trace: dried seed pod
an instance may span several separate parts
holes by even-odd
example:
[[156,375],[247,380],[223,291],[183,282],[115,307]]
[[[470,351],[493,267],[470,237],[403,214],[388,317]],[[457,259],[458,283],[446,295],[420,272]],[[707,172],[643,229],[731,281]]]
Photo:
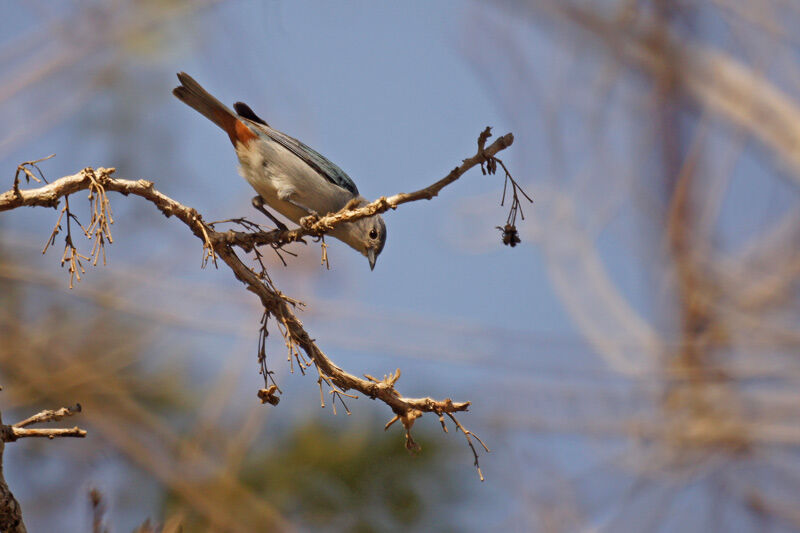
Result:
[[517,228],[512,224],[507,224],[503,227],[497,227],[502,233],[502,240],[503,244],[509,246],[514,247],[521,242],[518,232]]

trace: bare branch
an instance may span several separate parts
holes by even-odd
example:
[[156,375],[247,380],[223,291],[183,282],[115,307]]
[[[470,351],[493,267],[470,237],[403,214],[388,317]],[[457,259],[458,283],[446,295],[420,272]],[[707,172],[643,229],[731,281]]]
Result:
[[81,412],[82,409],[79,403],[74,407],[65,407],[55,410],[45,410],[10,426],[4,426],[0,425],[0,439],[4,442],[13,442],[20,438],[35,437],[44,437],[52,439],[58,437],[73,437],[82,438],[86,436],[87,432],[77,427],[67,428],[55,428],[29,429],[26,427],[35,424],[57,421]]
[[0,417],[0,531],[11,533],[27,533],[22,517],[21,507],[8,486],[3,475],[3,456],[5,444],[26,437],[46,437],[52,439],[58,437],[85,437],[87,432],[77,427],[66,428],[27,429],[26,426],[46,422],[57,421],[82,411],[79,404],[72,408],[63,408],[56,410],[45,410],[10,426],[2,424],[2,420]]
[[[270,385],[271,373],[266,369],[264,343],[267,334],[266,325],[269,316],[274,317],[284,337],[291,361],[296,360],[302,372],[313,364],[319,372],[319,384],[329,386],[334,400],[338,398],[349,413],[342,399],[346,392],[352,390],[385,403],[402,422],[406,431],[406,446],[410,449],[419,449],[409,434],[415,419],[426,413],[448,414],[464,433],[477,461],[477,454],[470,438],[471,433],[463,428],[452,415],[469,409],[470,401],[455,402],[450,399],[406,398],[395,389],[400,370],[380,380],[370,377],[364,380],[341,369],[320,349],[293,312],[298,302],[285,296],[275,288],[258,256],[262,268],[260,273],[244,264],[234,250],[233,245],[248,251],[261,244],[282,245],[300,240],[306,235],[321,236],[339,224],[384,212],[405,203],[436,197],[443,188],[454,182],[474,166],[484,164],[496,169],[496,154],[514,143],[510,133],[500,137],[488,147],[484,145],[491,134],[488,126],[478,138],[478,153],[466,159],[446,176],[429,186],[411,193],[403,193],[381,198],[361,207],[350,205],[338,212],[320,217],[306,217],[301,222],[301,228],[291,230],[257,231],[252,233],[232,231],[218,232],[193,208],[183,205],[155,190],[152,182],[141,180],[136,181],[112,178],[113,168],[87,168],[76,174],[64,177],[37,189],[21,190],[14,188],[0,195],[0,212],[23,206],[57,207],[61,198],[82,190],[89,190],[92,203],[92,218],[85,233],[88,238],[111,237],[107,227],[111,222],[105,191],[112,191],[139,196],[151,202],[167,217],[174,216],[183,222],[203,243],[203,265],[211,258],[215,265],[218,258],[228,265],[237,279],[259,298],[265,310],[259,340],[259,360],[266,386],[258,392],[262,402],[277,404],[279,390],[274,382]],[[46,434],[41,430],[26,430],[18,427],[19,436],[82,436],[75,429]],[[68,247],[72,245],[69,233],[70,214],[66,205]],[[249,229],[240,219],[234,219],[237,223]]]
[[[475,166],[487,161],[500,151],[510,146],[513,142],[513,134],[509,133],[494,141],[489,147],[484,149],[480,140],[478,152],[473,156],[464,160],[460,166],[456,167],[445,177],[429,186],[411,193],[399,193],[389,197],[382,197],[362,207],[342,211],[321,217],[305,217],[301,222],[303,229],[309,234],[319,234],[329,231],[341,222],[350,221],[395,209],[402,204],[423,199],[430,200],[437,196],[443,188],[459,179],[462,175]],[[488,126],[481,135],[484,144],[490,134]]]

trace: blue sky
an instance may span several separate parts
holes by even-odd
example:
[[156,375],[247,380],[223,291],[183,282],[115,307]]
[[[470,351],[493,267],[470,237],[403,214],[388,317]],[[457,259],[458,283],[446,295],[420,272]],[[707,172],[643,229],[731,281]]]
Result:
[[[496,451],[484,460],[487,494],[515,494],[511,501],[500,496],[482,524],[497,524],[510,512],[525,524],[527,490],[550,475],[544,465],[576,474],[618,451],[619,439],[537,434],[537,415],[581,414],[603,404],[597,397],[620,395],[622,410],[650,409],[633,401],[635,387],[651,392],[653,381],[630,382],[624,370],[653,371],[661,362],[642,348],[653,332],[669,332],[672,297],[663,243],[651,231],[655,218],[647,206],[659,185],[645,174],[659,163],[652,143],[652,100],[642,77],[621,75],[605,86],[616,65],[593,41],[565,38],[559,28],[483,2],[223,2],[173,20],[153,39],[115,41],[0,106],[0,121],[20,125],[19,143],[0,138],[0,163],[9,175],[19,162],[57,152],[43,167],[49,177],[70,174],[88,165],[118,167],[118,177],[152,180],[158,189],[213,220],[244,216],[256,219],[249,202],[253,192],[237,172],[235,154],[223,131],[170,95],[177,71],[187,71],[223,102],[245,101],[272,125],[315,148],[347,171],[367,199],[425,187],[475,152],[478,133],[489,124],[497,135],[513,131],[515,144],[499,156],[535,201],[519,224],[523,242],[514,249],[503,246],[495,226],[504,224],[507,210],[499,205],[503,179],[473,170],[432,201],[404,205],[385,216],[389,238],[374,273],[363,258],[339,242],[330,242],[330,272],[319,266],[319,245],[295,246],[300,255],[284,269],[273,257],[271,275],[278,288],[310,305],[300,317],[324,350],[347,371],[380,375],[402,367],[401,392],[473,400],[472,412],[461,421],[482,434]],[[226,268],[200,270],[200,245],[182,226],[134,198],[111,197],[116,219],[107,268],[91,270],[71,295],[77,297],[99,283],[130,283],[131,271],[143,276],[125,292],[131,305],[143,313],[159,311],[219,325],[213,333],[199,334],[193,325],[175,329],[159,346],[190,337],[202,349],[193,352],[208,377],[228,363],[216,354],[246,359],[241,396],[249,402],[258,383],[252,347],[261,310]],[[746,150],[731,171],[731,186],[722,201],[716,239],[731,254],[760,229],[791,210],[797,194],[760,150]],[[0,218],[2,226],[24,243],[17,251],[38,272],[63,277],[55,252],[42,257],[40,251],[55,215],[28,209]],[[272,336],[272,351],[289,389],[282,413],[315,410],[315,382],[286,374],[282,344]],[[18,5],[8,14],[12,29],[2,37],[6,45],[42,28],[42,13]],[[709,145],[709,175],[737,141],[721,133]],[[8,59],[4,89],[25,69]],[[57,57],[59,40],[54,38],[47,57]],[[67,42],[91,43],[91,32]],[[471,457],[464,448],[463,466],[469,470]],[[617,412],[586,415],[615,419]],[[576,398],[559,403],[565,391]],[[361,400],[350,409],[370,408]],[[715,135],[726,125],[713,122]],[[50,13],[55,23],[66,13]],[[54,107],[36,106],[44,99]]]

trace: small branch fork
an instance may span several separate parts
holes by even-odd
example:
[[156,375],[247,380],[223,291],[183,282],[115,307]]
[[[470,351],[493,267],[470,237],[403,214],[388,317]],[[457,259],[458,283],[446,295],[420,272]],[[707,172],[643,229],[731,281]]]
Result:
[[[445,414],[463,434],[473,454],[479,475],[483,481],[473,437],[488,452],[488,447],[473,433],[463,427],[454,414],[468,410],[470,402],[404,397],[394,388],[401,371],[379,379],[367,375],[364,379],[343,371],[318,347],[295,314],[295,310],[303,304],[284,295],[272,283],[257,247],[269,244],[282,260],[281,247],[292,242],[303,242],[305,236],[320,237],[341,223],[382,213],[405,203],[436,197],[443,188],[457,180],[470,169],[479,165],[493,175],[499,162],[506,173],[506,185],[511,181],[513,194],[509,223],[513,224],[519,205],[519,193],[531,200],[519,187],[496,154],[513,144],[513,135],[509,133],[498,138],[489,147],[484,146],[491,134],[488,127],[478,136],[478,153],[466,159],[443,178],[429,186],[411,193],[401,193],[359,206],[348,205],[339,212],[320,217],[306,216],[298,229],[264,231],[261,226],[240,218],[207,224],[195,209],[181,204],[159,192],[150,181],[112,178],[113,168],[87,168],[76,174],[64,177],[36,189],[20,190],[16,181],[12,189],[0,195],[0,212],[23,206],[58,207],[61,197],[66,198],[59,219],[48,242],[48,247],[60,231],[62,218],[67,215],[67,234],[63,263],[70,262],[70,284],[83,273],[81,260],[96,262],[106,240],[111,243],[109,225],[113,222],[105,191],[141,197],[155,205],[166,217],[178,217],[203,243],[203,267],[211,260],[216,267],[218,259],[228,265],[235,277],[259,298],[264,308],[258,340],[258,359],[265,386],[257,392],[263,403],[277,404],[281,392],[266,365],[267,324],[270,317],[274,318],[286,344],[289,361],[293,369],[295,361],[302,374],[313,365],[317,371],[322,403],[325,407],[323,386],[328,386],[333,410],[337,400],[348,414],[344,398],[357,398],[350,390],[386,404],[395,414],[386,429],[399,419],[405,428],[407,449],[415,450],[420,448],[410,435],[414,421],[425,413],[436,413],[446,432]],[[78,221],[69,210],[68,195],[88,189],[92,216],[88,228],[81,227],[86,237],[95,240],[95,246],[89,257],[79,255],[72,244],[70,220]],[[254,253],[260,268],[258,272],[244,264],[233,247]],[[215,231],[215,225],[223,222],[234,223],[246,231]]]
[[3,475],[2,461],[6,443],[13,442],[21,438],[36,437],[46,437],[50,439],[65,437],[75,437],[82,438],[86,436],[86,431],[77,427],[69,428],[46,428],[32,429],[27,426],[43,423],[57,421],[80,412],[82,407],[78,404],[74,407],[67,407],[55,410],[45,410],[17,423],[10,425],[3,424],[0,418],[0,531],[12,533],[26,533],[26,529],[22,517],[21,507],[8,486]]
[[44,428],[34,429],[26,427],[31,425],[49,422],[58,421],[64,418],[80,413],[82,409],[80,404],[77,404],[73,407],[65,407],[55,410],[45,410],[17,423],[8,426],[4,425],[0,426],[0,430],[3,442],[12,442],[22,438],[35,437],[52,439],[58,437],[67,437],[84,438],[87,433],[85,430],[81,429],[76,426],[71,428]]
[[[15,175],[13,186],[13,191],[19,193],[20,176],[25,176],[26,183],[30,183],[31,180],[38,183],[44,182],[47,183],[43,173],[37,164],[55,157],[55,153],[43,158],[24,162],[18,165]],[[36,170],[39,175],[38,179],[32,170]]]

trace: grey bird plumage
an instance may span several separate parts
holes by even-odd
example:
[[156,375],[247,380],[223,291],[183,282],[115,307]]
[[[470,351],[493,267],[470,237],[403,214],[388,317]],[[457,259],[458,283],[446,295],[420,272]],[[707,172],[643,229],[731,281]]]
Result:
[[[361,196],[355,184],[344,171],[307,145],[271,127],[245,104],[238,102],[234,105],[235,112],[208,93],[203,87],[187,74],[179,73],[178,78],[182,85],[173,90],[174,95],[226,131],[236,151],[240,165],[240,172],[267,205],[295,223],[299,223],[300,219],[311,214],[324,215],[338,211],[352,201],[357,207],[368,202]],[[386,226],[380,214],[339,224],[329,234],[344,242],[367,257],[372,269],[384,246],[386,238]]]

